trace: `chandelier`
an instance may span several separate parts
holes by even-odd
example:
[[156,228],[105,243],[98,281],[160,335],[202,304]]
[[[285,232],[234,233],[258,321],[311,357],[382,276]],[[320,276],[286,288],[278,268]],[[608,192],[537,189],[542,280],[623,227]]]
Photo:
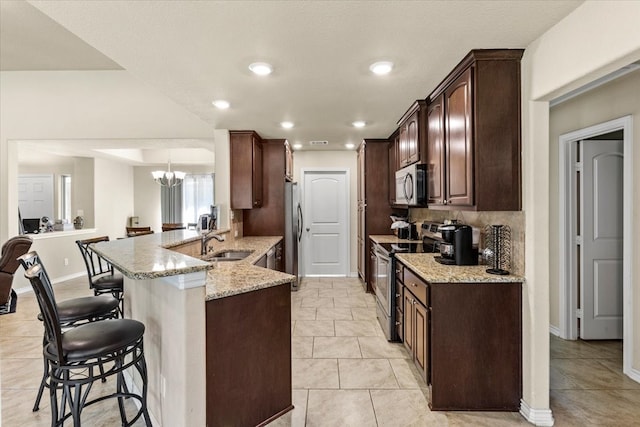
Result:
[[171,171],[171,162],[169,159],[167,171],[153,171],[152,175],[155,182],[162,186],[168,187],[172,187],[180,185],[184,179],[187,173],[176,171]]

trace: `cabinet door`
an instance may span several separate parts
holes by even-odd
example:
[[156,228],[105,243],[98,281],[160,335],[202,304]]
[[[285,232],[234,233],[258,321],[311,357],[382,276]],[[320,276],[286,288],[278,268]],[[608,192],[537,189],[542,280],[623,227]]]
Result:
[[254,136],[253,139],[253,207],[261,207],[263,203],[263,151],[261,141]]
[[391,205],[395,204],[396,194],[395,172],[397,171],[396,160],[397,138],[394,138],[389,144],[388,150],[389,166],[389,202]]
[[402,124],[399,129],[398,146],[398,165],[400,169],[408,165],[407,160],[408,129],[406,124]]
[[427,157],[428,195],[428,205],[444,205],[445,164],[445,149],[444,145],[445,139],[443,100],[442,94],[433,102],[428,106],[427,113]]
[[423,305],[415,301],[413,313],[415,337],[414,340],[414,363],[419,370],[423,379],[427,382],[427,376],[429,360],[429,352],[428,325],[429,327],[428,310]]
[[410,354],[413,354],[414,348],[414,309],[413,307],[415,299],[411,293],[405,290],[404,295],[403,319],[404,327],[404,344]]
[[406,160],[405,159],[406,165],[410,165],[420,160],[419,142],[418,111],[411,116],[406,125]]
[[445,119],[447,132],[445,136],[446,146],[446,178],[446,189],[445,204],[453,205],[472,206],[474,202],[473,193],[473,162],[472,107],[472,67],[464,72],[445,92]]

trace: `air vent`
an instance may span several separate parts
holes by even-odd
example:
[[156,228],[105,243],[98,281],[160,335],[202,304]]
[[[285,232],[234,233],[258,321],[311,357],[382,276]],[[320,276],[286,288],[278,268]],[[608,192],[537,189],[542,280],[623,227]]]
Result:
[[312,145],[328,145],[328,141],[324,140],[325,141],[310,141],[309,143]]

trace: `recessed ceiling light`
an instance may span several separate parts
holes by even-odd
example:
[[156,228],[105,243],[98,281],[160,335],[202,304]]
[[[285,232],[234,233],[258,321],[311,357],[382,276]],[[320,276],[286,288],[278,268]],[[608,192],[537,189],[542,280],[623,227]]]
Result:
[[345,143],[345,147],[348,149],[352,149],[356,146],[352,143],[347,143],[346,145]]
[[293,148],[297,150],[302,148],[302,144],[296,143],[297,144],[293,144]]
[[381,61],[374,63],[369,67],[370,71],[377,75],[385,75],[391,72],[393,68],[393,63],[389,61]]
[[262,62],[257,62],[249,65],[249,69],[254,73],[257,75],[261,76],[265,76],[271,74],[273,70],[272,66],[270,64]]
[[212,103],[216,108],[221,109],[227,109],[230,107],[230,103],[228,101],[224,100],[214,100]]
[[365,127],[366,123],[365,121],[356,121],[352,122],[352,125],[357,128],[361,128]]
[[282,128],[289,129],[294,127],[294,122],[284,121],[280,124]]

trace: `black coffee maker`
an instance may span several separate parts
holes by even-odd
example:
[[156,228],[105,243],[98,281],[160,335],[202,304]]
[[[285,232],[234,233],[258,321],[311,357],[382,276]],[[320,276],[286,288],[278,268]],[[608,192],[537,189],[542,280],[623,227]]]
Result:
[[441,257],[435,257],[436,261],[448,265],[478,265],[478,251],[473,245],[473,238],[472,227],[462,224],[455,223],[442,226],[438,228],[441,232],[443,240],[440,244]]

